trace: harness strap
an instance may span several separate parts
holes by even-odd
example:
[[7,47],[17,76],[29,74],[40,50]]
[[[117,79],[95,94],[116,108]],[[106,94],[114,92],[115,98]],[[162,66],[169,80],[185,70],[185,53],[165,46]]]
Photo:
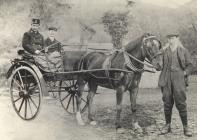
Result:
[[[109,81],[109,83],[112,89],[113,87],[114,89],[114,85],[112,79],[110,77],[110,71],[111,63],[113,59],[115,56],[115,54],[116,56],[118,52],[117,51],[113,51],[110,55],[110,56],[107,57],[103,64],[103,66],[106,70],[105,69],[105,74],[107,77]],[[109,64],[106,64],[107,63]]]

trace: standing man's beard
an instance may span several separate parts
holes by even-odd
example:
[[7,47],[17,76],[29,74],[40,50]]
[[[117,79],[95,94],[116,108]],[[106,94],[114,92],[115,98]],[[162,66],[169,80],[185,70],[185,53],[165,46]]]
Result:
[[170,46],[172,51],[176,50],[178,47],[177,43],[175,42],[173,42],[173,44],[172,42]]

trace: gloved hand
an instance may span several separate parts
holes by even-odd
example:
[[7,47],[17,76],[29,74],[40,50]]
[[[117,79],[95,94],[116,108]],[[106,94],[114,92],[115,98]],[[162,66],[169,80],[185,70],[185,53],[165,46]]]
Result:
[[36,54],[40,54],[42,52],[40,50],[36,50],[35,53]]
[[46,54],[48,51],[48,47],[45,47],[44,50]]

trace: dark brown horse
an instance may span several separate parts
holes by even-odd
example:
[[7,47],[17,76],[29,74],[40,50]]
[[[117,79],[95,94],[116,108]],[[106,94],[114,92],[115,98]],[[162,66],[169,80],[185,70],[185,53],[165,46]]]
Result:
[[[80,125],[83,125],[84,123],[81,117],[80,111],[81,95],[83,94],[83,90],[85,85],[84,81],[88,82],[89,88],[89,92],[87,97],[88,105],[88,118],[91,124],[96,124],[93,117],[92,112],[92,106],[93,98],[97,90],[97,87],[100,86],[116,90],[117,109],[116,124],[117,129],[121,127],[120,122],[120,117],[122,109],[122,100],[124,92],[129,91],[130,95],[131,106],[132,114],[132,125],[135,130],[142,130],[140,126],[138,125],[136,117],[136,102],[137,94],[144,64],[143,63],[146,57],[154,67],[157,68],[157,62],[161,60],[159,52],[161,45],[160,41],[156,37],[149,34],[145,34],[137,39],[129,43],[125,47],[125,51],[117,51],[113,57],[111,61],[111,68],[126,70],[130,71],[129,73],[125,72],[116,71],[112,71],[106,72],[107,71],[94,72],[79,76],[78,84],[79,84],[78,110],[76,116],[77,120]],[[103,69],[103,64],[108,56],[101,52],[92,52],[85,56],[82,67],[84,70],[99,69]],[[125,65],[125,60],[124,53],[127,52],[130,56],[130,61],[132,65],[132,68]]]

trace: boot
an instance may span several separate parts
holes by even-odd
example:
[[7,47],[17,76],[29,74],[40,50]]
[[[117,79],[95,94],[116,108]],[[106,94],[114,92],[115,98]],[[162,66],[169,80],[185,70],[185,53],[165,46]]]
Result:
[[183,126],[184,134],[185,136],[192,137],[192,133],[188,126],[187,114],[182,114],[180,115]]
[[167,124],[162,128],[161,133],[162,135],[166,134],[170,132],[171,132],[171,128],[170,124]]
[[184,130],[184,134],[185,136],[192,137],[192,133],[188,126],[184,126],[183,128]]
[[171,119],[172,113],[170,112],[165,111],[164,113],[165,115],[166,125],[162,128],[161,133],[162,135],[163,133],[163,135],[168,133],[171,132],[171,128],[170,123],[171,125]]

